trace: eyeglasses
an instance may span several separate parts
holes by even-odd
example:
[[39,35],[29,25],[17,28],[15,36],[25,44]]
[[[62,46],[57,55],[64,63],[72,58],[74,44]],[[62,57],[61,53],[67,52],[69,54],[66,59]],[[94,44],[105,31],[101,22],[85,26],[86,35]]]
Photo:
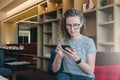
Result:
[[81,25],[76,23],[75,24],[71,25],[73,24],[66,24],[66,27],[67,29],[71,29],[73,27],[75,29],[76,29]]

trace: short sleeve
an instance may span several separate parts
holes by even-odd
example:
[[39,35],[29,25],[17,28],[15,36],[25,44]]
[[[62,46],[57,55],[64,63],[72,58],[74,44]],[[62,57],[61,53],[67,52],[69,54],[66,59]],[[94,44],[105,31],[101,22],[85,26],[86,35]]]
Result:
[[58,39],[57,44],[63,45],[64,44],[63,40],[59,40]]
[[93,39],[89,38],[87,42],[86,47],[87,54],[91,53],[96,52],[96,47],[94,42]]

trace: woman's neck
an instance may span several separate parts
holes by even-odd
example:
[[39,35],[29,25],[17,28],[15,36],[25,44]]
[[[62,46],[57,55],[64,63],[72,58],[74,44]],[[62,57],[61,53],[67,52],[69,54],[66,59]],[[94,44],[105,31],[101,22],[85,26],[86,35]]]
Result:
[[80,39],[83,35],[80,34],[72,37],[71,36],[71,40],[76,40]]

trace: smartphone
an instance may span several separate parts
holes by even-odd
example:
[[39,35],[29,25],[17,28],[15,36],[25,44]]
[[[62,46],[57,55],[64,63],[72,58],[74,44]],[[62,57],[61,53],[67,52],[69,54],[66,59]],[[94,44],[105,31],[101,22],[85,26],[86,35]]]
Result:
[[71,46],[69,45],[61,45],[64,50],[66,49],[64,48],[70,48],[71,50]]

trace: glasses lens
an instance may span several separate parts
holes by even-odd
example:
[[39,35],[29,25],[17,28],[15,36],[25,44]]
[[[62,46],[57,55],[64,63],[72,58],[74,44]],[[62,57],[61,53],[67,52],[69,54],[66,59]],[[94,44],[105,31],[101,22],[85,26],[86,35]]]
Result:
[[75,29],[79,27],[78,26],[81,24],[74,24],[73,26]]
[[71,25],[73,24],[66,24],[66,28],[69,29],[71,29],[73,25],[74,30],[75,29],[77,29],[78,28],[80,24],[74,23],[76,24]]

